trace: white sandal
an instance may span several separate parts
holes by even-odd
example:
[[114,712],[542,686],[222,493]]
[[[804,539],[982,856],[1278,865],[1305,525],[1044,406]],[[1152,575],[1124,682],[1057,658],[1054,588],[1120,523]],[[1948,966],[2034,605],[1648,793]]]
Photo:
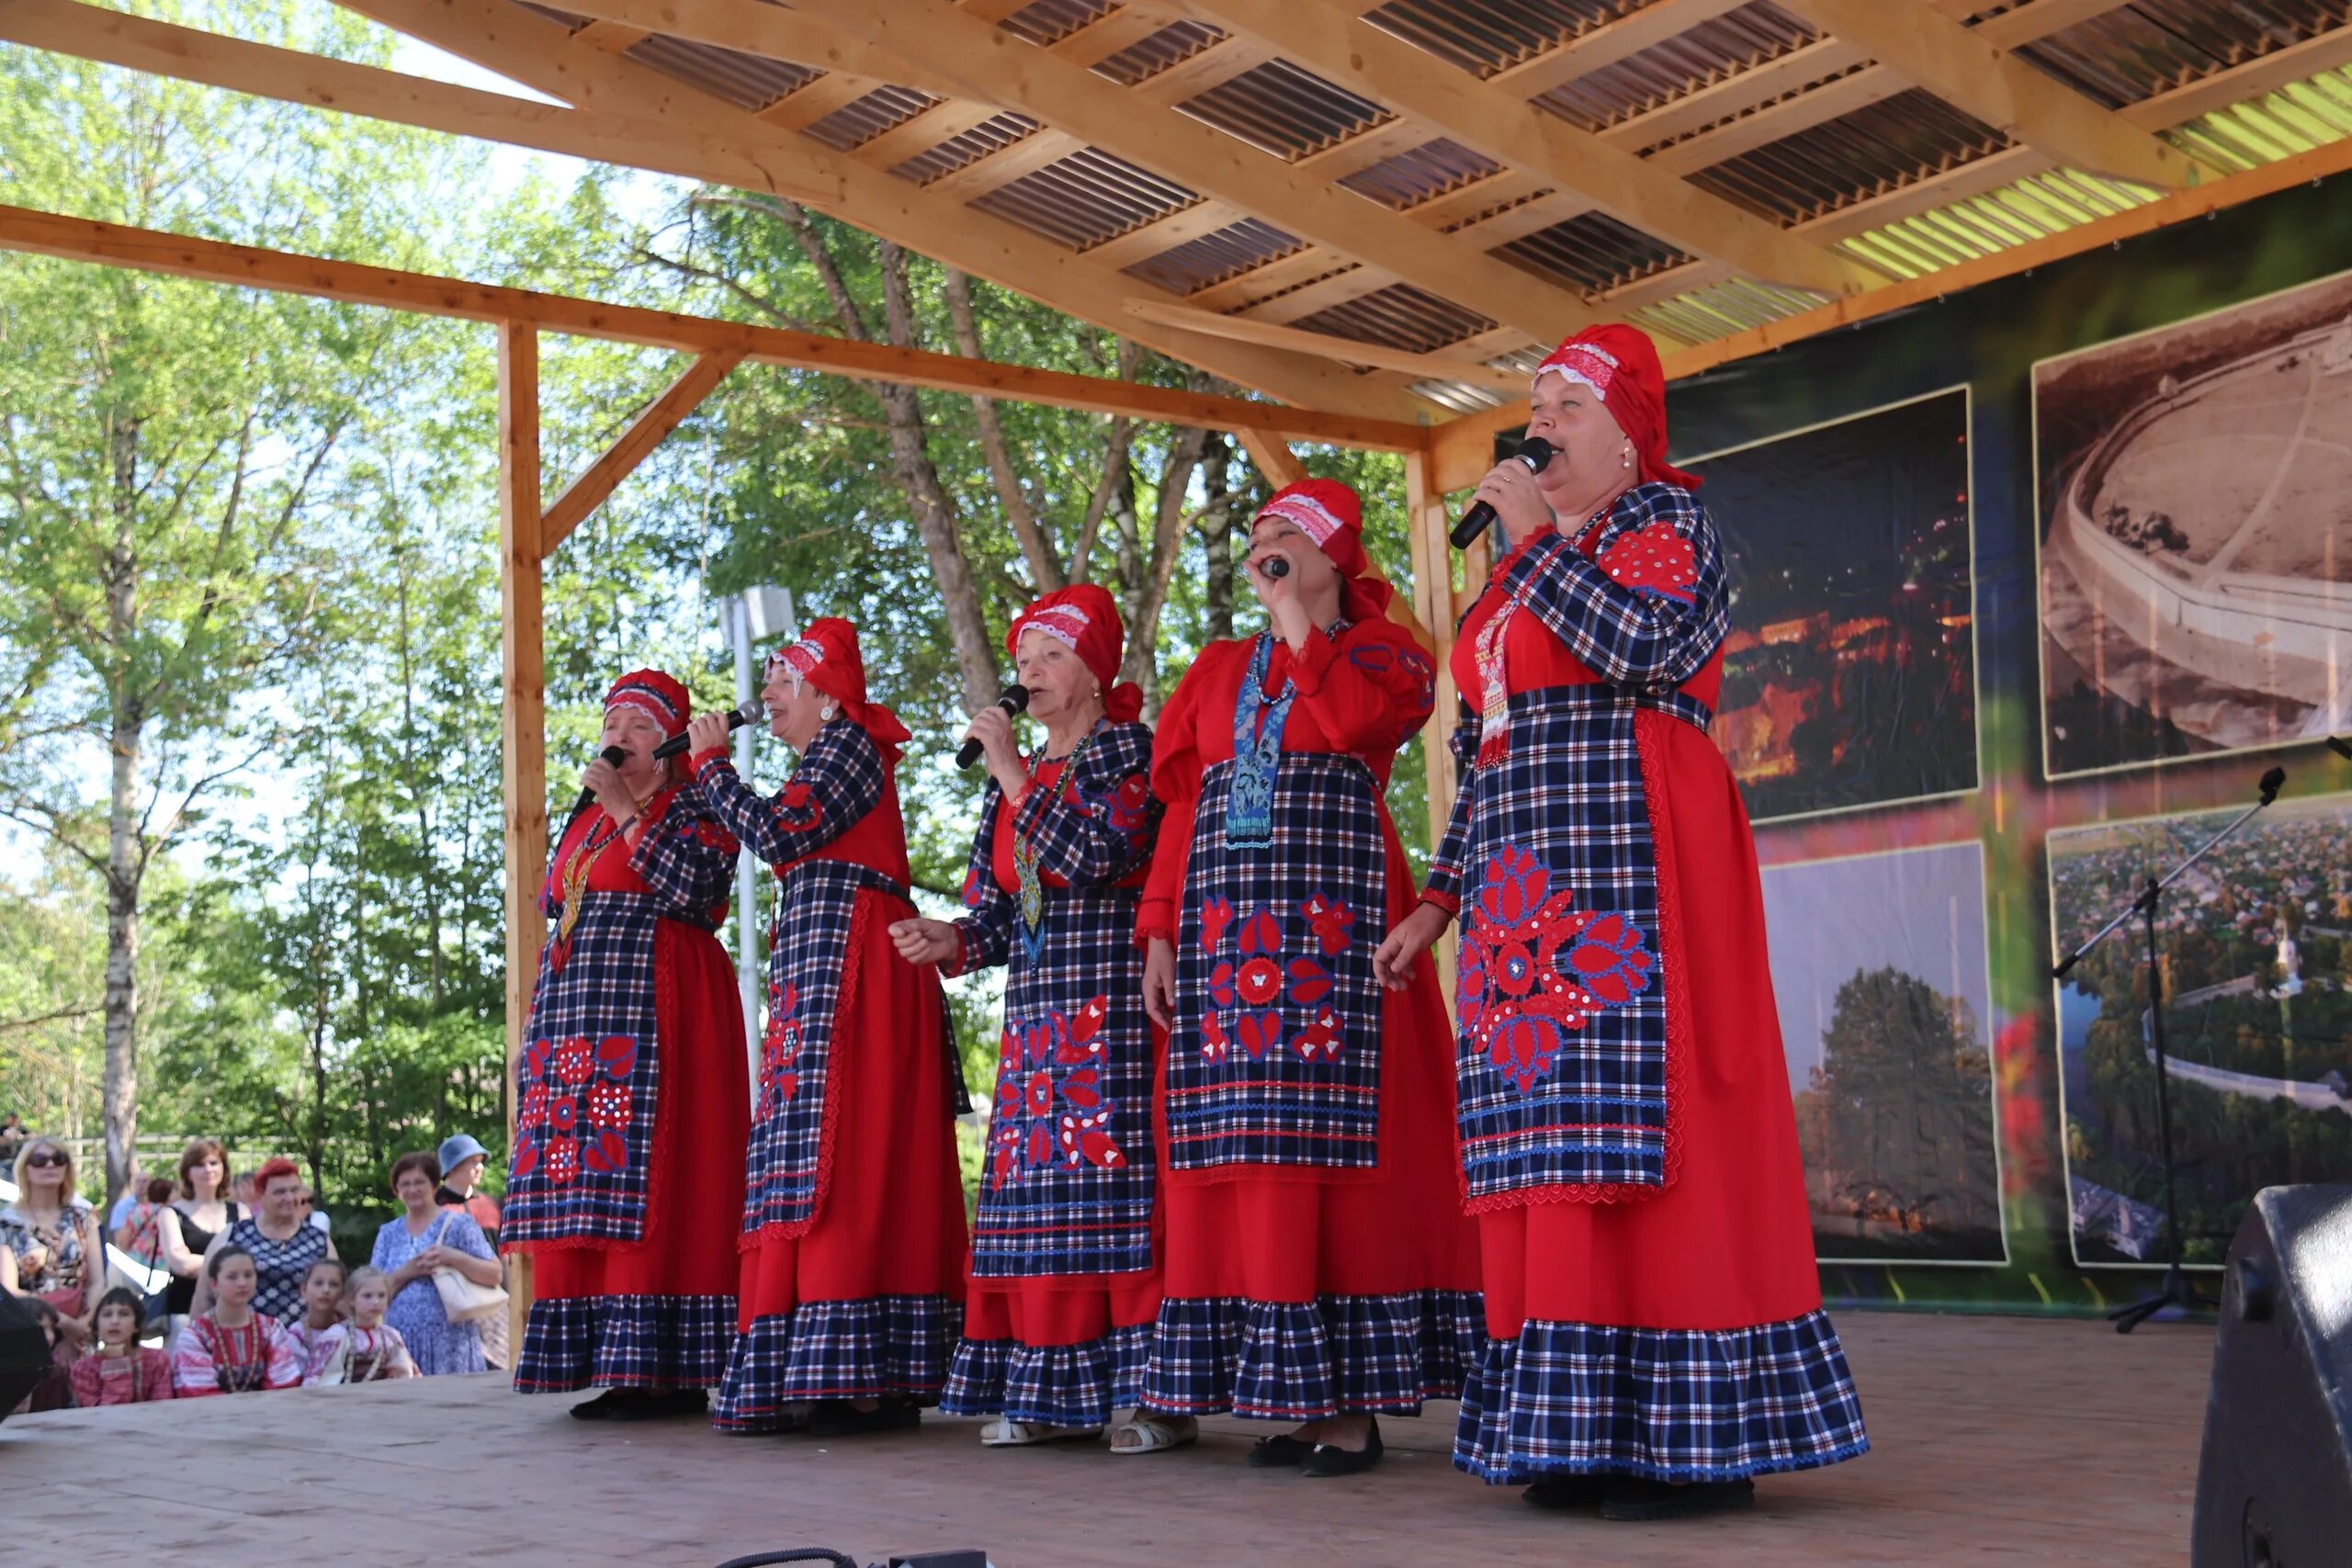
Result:
[[1146,1454],[1168,1450],[1195,1443],[1199,1437],[1199,1424],[1195,1417],[1165,1416],[1138,1411],[1125,1424],[1115,1428],[1111,1438],[1111,1453],[1122,1455]]
[[1000,1417],[984,1424],[980,1431],[980,1444],[989,1448],[1006,1448],[1080,1439],[1092,1439],[1101,1437],[1101,1428],[1080,1428],[1013,1421]]

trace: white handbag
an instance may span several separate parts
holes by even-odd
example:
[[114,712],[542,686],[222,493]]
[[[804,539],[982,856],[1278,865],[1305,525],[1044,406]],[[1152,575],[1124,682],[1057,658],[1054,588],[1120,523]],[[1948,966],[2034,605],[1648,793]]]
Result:
[[[434,1270],[433,1280],[447,1317],[452,1324],[471,1322],[503,1312],[509,1300],[508,1293],[502,1286],[479,1284],[453,1267],[444,1266]],[[444,1236],[453,1211],[446,1212],[440,1229]]]

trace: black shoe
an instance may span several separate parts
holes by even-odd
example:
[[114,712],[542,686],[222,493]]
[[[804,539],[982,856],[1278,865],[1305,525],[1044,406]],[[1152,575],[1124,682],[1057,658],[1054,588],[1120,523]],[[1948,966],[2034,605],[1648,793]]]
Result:
[[576,1404],[570,1408],[570,1415],[575,1419],[593,1421],[633,1418],[618,1413],[645,1396],[640,1391],[629,1388],[614,1387],[606,1389],[594,1398]]
[[1289,1433],[1260,1439],[1247,1456],[1247,1464],[1254,1468],[1297,1468],[1316,1446]]
[[1375,1418],[1369,1427],[1365,1446],[1360,1450],[1349,1450],[1328,1444],[1316,1444],[1300,1465],[1300,1474],[1311,1478],[1329,1478],[1356,1474],[1373,1468],[1383,1457],[1385,1449]]
[[698,1389],[662,1391],[634,1391],[636,1397],[615,1404],[603,1418],[617,1422],[649,1421],[686,1416],[707,1416],[707,1403],[705,1391]]
[[1607,1494],[1611,1478],[1600,1472],[1564,1473],[1544,1476],[1530,1483],[1522,1494],[1522,1500],[1531,1506],[1548,1510],[1579,1510],[1600,1506]]
[[848,1401],[821,1401],[815,1408],[805,1429],[808,1435],[820,1438],[850,1437],[909,1429],[919,1426],[921,1411],[911,1399],[884,1399],[870,1409],[861,1410]]
[[1677,1484],[1637,1477],[1611,1476],[1600,1509],[1602,1518],[1620,1521],[1645,1521],[1694,1517],[1747,1509],[1754,1504],[1754,1483],[1748,1479]]

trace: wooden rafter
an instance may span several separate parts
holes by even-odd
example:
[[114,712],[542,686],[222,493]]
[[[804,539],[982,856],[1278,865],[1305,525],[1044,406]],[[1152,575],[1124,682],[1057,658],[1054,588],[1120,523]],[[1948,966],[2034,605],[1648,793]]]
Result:
[[1131,315],[1167,325],[1321,355],[1338,362],[1379,367],[1433,379],[1452,380],[1515,392],[1524,391],[1528,380],[1522,373],[1495,370],[1462,355],[1416,353],[1331,335],[1153,302],[1138,301],[1129,306]]
[[481,321],[526,321],[546,331],[842,375],[1217,429],[1262,428],[1297,438],[1400,451],[1421,443],[1420,426],[984,360],[431,276],[0,206],[0,248],[107,264],[173,276]]
[[1651,3],[1580,31],[1557,45],[1486,76],[1487,85],[1522,99],[1536,98],[1560,86],[1674,38],[1684,30],[1737,8],[1749,0],[1651,0]]
[[[1698,254],[1715,257],[1758,277],[1831,294],[1857,291],[1882,280],[1852,262],[1810,245],[1759,217],[1684,181],[1661,179],[1636,156],[1485,83],[1373,25],[1326,7],[1286,0],[1185,0],[1185,9],[1220,26],[1262,39],[1286,58],[1349,90],[1404,113],[1494,160],[1582,195],[1636,228]],[[1536,332],[1554,332],[1566,322],[1555,317]]]
[[741,350],[710,350],[699,355],[668,388],[655,397],[609,447],[584,468],[546,511],[540,529],[540,548],[548,556],[618,487],[745,357]]
[[2160,187],[2179,187],[2198,178],[2197,165],[2186,156],[1920,0],[1782,0],[1789,9],[1960,109],[2061,160],[2098,173]]

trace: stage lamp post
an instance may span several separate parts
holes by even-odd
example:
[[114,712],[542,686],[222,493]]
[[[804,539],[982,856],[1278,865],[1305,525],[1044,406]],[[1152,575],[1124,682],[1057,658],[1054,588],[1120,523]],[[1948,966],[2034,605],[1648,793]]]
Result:
[[[761,683],[756,649],[775,640],[797,626],[793,596],[788,589],[761,585],[718,601],[720,624],[735,659],[735,700],[739,706],[755,697]],[[756,889],[757,859],[748,847],[739,851],[736,900],[738,929],[737,976],[746,1033],[747,1070],[756,1089],[761,1054],[763,990]],[[738,773],[750,780],[757,730],[747,725],[734,733],[735,761]]]

